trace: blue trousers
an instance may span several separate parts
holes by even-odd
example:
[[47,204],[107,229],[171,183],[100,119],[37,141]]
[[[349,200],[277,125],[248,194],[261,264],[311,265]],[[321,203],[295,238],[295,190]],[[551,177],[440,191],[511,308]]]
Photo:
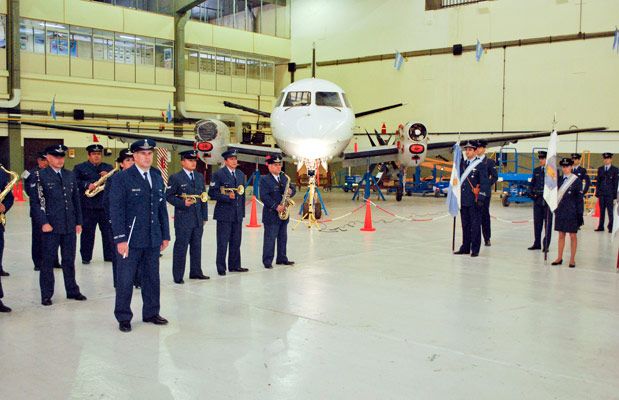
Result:
[[53,270],[59,247],[61,256],[61,264],[63,272],[64,282],[66,293],[68,297],[78,295],[80,291],[75,279],[75,264],[74,266],[76,251],[76,233],[62,234],[51,232],[47,233],[42,233],[43,261],[40,268],[40,275],[39,275],[41,294],[42,299],[52,297],[54,293],[55,280]]
[[242,236],[242,220],[231,222],[218,220],[216,227],[217,242],[216,263],[218,273],[224,273],[226,270],[226,253],[228,253],[228,269],[231,270],[237,269],[241,267],[241,261],[240,248]]
[[[535,203],[533,208],[534,214],[534,246],[537,247],[548,248],[551,241],[553,220],[553,213],[549,211],[549,207],[544,201],[542,205]],[[546,230],[544,234],[543,247],[541,241],[542,232],[544,224],[544,220],[546,220]]]
[[277,252],[276,263],[283,263],[288,261],[286,253],[288,220],[270,224],[264,223],[264,230],[263,251],[262,260],[264,265],[271,265],[273,261],[276,243],[277,243]]
[[105,213],[104,209],[89,209],[83,208],[83,227],[80,242],[80,252],[82,260],[88,261],[92,260],[92,256],[94,247],[96,228],[98,224],[102,237],[102,241],[104,260],[107,261],[112,261],[114,249],[114,244],[112,238],[111,227],[108,219]]
[[175,240],[173,248],[173,264],[172,269],[174,281],[179,281],[183,279],[185,271],[187,251],[189,247],[190,261],[190,277],[198,276],[203,274],[201,267],[201,243],[204,229],[201,223],[199,227],[188,228],[179,227],[175,229]]
[[481,207],[474,205],[470,206],[462,206],[460,210],[463,236],[463,241],[459,251],[466,253],[479,253],[481,242]]
[[144,248],[139,248],[129,247],[128,258],[123,258],[121,254],[117,256],[117,274],[116,297],[114,314],[118,321],[131,321],[133,314],[131,310],[131,304],[135,275],[138,270],[140,275],[141,292],[143,301],[142,318],[147,319],[159,314],[160,310],[160,288],[159,265],[160,247]]
[[599,196],[600,206],[600,215],[599,220],[598,229],[604,229],[605,217],[605,212],[608,214],[609,220],[607,227],[609,231],[612,230],[613,222],[614,218],[613,211],[613,200],[616,198],[612,196]]
[[487,197],[488,198],[484,198],[484,203],[481,209],[481,222],[482,234],[485,242],[489,241],[491,237],[491,219],[489,210],[491,198]]

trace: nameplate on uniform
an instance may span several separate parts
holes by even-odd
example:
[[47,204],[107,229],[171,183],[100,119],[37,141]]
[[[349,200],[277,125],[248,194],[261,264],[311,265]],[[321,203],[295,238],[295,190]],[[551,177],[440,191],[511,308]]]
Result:
[[131,191],[134,192],[139,192],[142,190],[139,188],[132,188]]

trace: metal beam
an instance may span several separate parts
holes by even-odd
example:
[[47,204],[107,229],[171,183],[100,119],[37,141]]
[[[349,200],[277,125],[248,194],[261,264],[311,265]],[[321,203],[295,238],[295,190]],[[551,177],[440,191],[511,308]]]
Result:
[[204,0],[175,0],[174,5],[175,13],[178,15],[182,15],[193,8],[194,7],[204,2]]

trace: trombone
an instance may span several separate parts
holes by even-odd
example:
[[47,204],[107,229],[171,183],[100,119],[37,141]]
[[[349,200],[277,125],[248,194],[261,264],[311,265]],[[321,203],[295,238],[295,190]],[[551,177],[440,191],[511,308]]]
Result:
[[220,190],[221,194],[226,194],[229,192],[238,192],[236,193],[240,196],[244,195],[245,189],[243,185],[238,185],[240,186],[232,188],[220,187]]
[[182,193],[179,197],[190,202],[191,204],[195,204],[199,201],[205,203],[209,200],[207,192],[202,192],[204,193],[191,195]]

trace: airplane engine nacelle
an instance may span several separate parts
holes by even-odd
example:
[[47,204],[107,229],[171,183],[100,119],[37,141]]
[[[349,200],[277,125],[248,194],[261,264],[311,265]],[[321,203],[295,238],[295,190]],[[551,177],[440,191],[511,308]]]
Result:
[[403,127],[399,129],[399,139],[398,143],[399,155],[399,162],[404,165],[411,167],[418,167],[425,160],[427,152],[428,133],[426,128],[422,123],[410,122]]
[[224,150],[225,143],[225,139],[229,137],[229,128],[222,122],[215,119],[200,120],[194,127],[195,141],[194,147],[198,152],[202,160],[206,163],[212,165],[218,164],[223,161],[222,154]]

